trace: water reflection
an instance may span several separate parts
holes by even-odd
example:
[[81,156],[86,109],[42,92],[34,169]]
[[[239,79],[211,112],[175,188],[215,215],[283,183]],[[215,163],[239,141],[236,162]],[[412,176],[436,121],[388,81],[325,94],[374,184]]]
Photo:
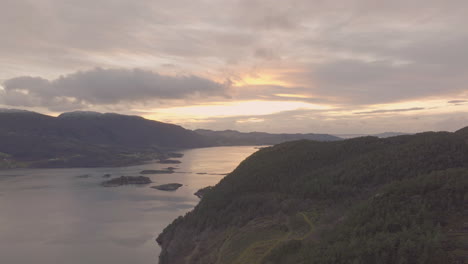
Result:
[[[190,210],[198,203],[198,198],[192,194],[202,187],[216,184],[227,173],[231,171],[245,158],[257,150],[253,147],[219,147],[183,151],[182,164],[155,164],[118,168],[76,169],[48,169],[0,171],[0,263],[18,264],[31,263],[58,263],[79,264],[110,263],[115,264],[126,263],[156,263],[159,250],[154,241],[155,237],[174,219]],[[113,178],[125,175],[138,175],[141,170],[166,168],[170,166],[177,167],[175,174],[148,175],[156,185],[177,182],[184,185],[175,192],[165,192],[145,187],[127,186],[112,188],[101,187],[99,183],[105,180],[104,175],[111,174]]]

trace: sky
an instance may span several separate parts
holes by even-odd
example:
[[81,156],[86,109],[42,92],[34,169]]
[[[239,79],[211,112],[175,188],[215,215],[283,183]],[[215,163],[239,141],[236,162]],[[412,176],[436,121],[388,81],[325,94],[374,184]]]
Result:
[[202,128],[219,130],[260,131],[279,133],[329,133],[333,134],[378,133],[387,131],[416,132],[432,130],[453,131],[468,125],[468,0],[345,0],[290,0],[286,1],[244,0],[0,0],[0,107],[30,110],[52,115],[79,110],[139,115],[149,119],[178,124],[190,129]]

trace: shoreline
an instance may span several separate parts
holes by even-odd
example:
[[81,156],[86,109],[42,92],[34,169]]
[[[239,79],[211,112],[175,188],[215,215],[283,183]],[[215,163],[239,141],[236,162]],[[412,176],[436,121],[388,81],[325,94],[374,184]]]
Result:
[[[54,160],[40,160],[28,161],[10,160],[15,163],[20,163],[25,166],[21,166],[10,168],[6,168],[2,167],[0,162],[0,171],[4,171],[22,169],[61,169],[100,168],[112,168],[127,167],[143,165],[148,164],[157,163],[162,160],[169,160],[182,158],[182,156],[178,156],[181,152],[194,150],[216,148],[224,147],[228,148],[235,147],[252,147],[258,150],[264,148],[272,146],[270,145],[227,145],[223,146],[214,146],[195,148],[174,149],[168,150],[168,152],[163,153],[161,158],[155,158],[147,160],[133,161],[129,161],[128,163],[116,164],[91,165],[87,166],[86,165],[70,166],[62,166],[54,164],[47,166],[47,162],[51,162]],[[38,166],[33,165],[35,164],[42,163],[40,162],[45,162]],[[157,152],[152,154],[158,154]],[[175,157],[171,156],[175,154]]]

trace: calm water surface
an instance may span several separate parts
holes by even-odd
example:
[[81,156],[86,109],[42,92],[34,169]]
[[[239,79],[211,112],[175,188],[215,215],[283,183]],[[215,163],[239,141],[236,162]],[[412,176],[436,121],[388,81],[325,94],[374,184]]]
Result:
[[[11,264],[25,264],[29,263],[46,264],[52,263],[75,264],[126,264],[131,263],[138,264],[156,264],[160,249],[154,241],[158,234],[177,217],[184,214],[195,206],[199,200],[193,193],[203,187],[216,184],[224,176],[216,174],[229,173],[244,159],[257,150],[256,147],[220,147],[186,150],[180,164],[150,164],[119,168],[70,169],[33,169],[0,171],[0,263]],[[123,175],[136,176],[143,169],[161,169],[169,166],[177,167],[177,173],[160,175],[148,175],[156,185],[175,182],[185,185],[175,192],[166,192],[152,189],[149,184],[141,187],[128,186],[105,188],[98,185],[104,180],[102,176],[109,173],[115,178]]]

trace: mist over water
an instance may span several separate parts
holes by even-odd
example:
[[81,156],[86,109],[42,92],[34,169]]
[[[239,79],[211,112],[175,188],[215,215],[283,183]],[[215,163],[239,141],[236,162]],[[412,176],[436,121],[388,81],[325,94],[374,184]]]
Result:
[[[239,147],[220,147],[196,149],[181,151],[184,155],[181,164],[148,164],[137,166],[114,168],[46,169],[32,169],[0,171],[0,263],[17,264],[33,263],[100,264],[104,263],[121,264],[135,263],[136,264],[156,264],[160,250],[155,240],[158,234],[177,217],[189,211],[198,203],[199,199],[193,195],[198,189],[215,184],[227,173],[231,172],[242,160],[257,150],[255,147],[243,146]],[[104,174],[112,174],[112,177],[127,176],[137,176],[141,170],[166,168],[171,166],[178,168],[174,174],[146,175],[152,179],[153,184],[141,186],[100,187]],[[164,192],[149,187],[166,183],[180,183],[184,185],[175,192]]]

